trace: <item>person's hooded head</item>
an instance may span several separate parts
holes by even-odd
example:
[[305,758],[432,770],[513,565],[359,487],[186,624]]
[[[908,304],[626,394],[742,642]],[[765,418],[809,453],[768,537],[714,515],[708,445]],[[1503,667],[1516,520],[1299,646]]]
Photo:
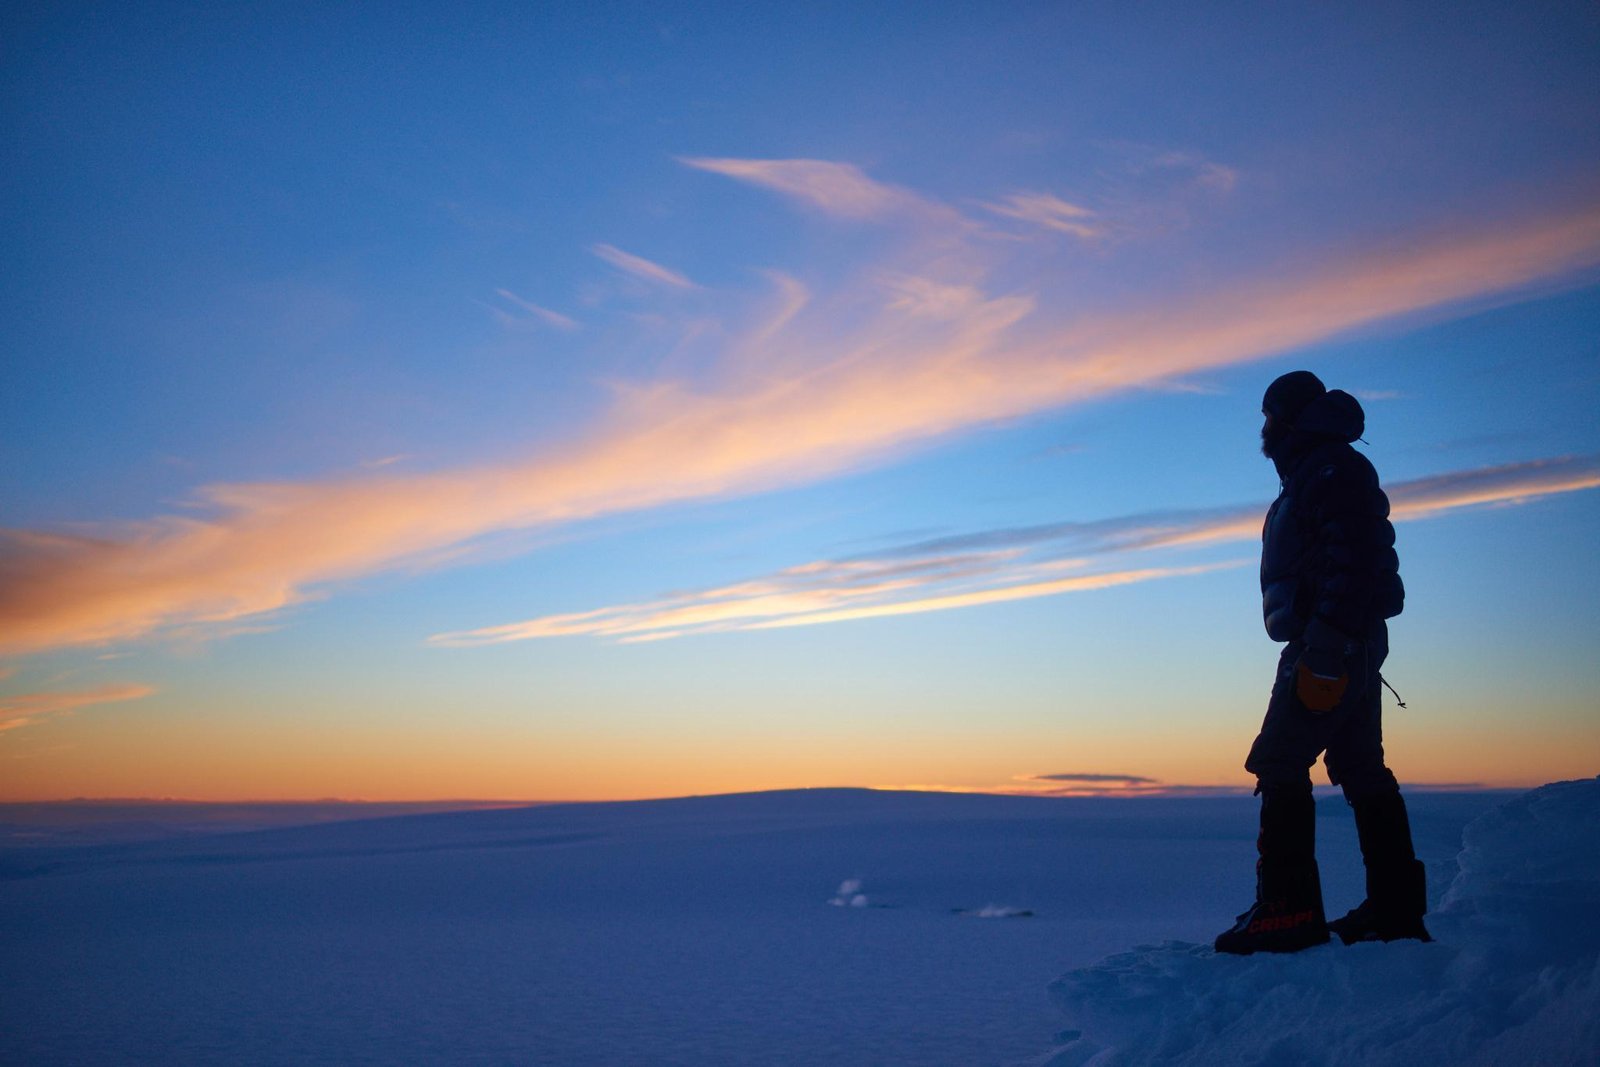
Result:
[[1349,443],[1359,438],[1364,430],[1364,414],[1356,398],[1341,390],[1328,390],[1316,375],[1305,369],[1282,374],[1270,384],[1263,397],[1262,410],[1265,419],[1261,432],[1263,454],[1274,461],[1283,473],[1292,460],[1324,440],[1333,439]]

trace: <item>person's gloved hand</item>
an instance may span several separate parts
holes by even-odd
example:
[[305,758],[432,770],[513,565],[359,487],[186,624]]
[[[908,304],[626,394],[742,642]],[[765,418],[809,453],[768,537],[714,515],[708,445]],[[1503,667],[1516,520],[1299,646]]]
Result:
[[1296,696],[1309,711],[1324,713],[1336,708],[1345,695],[1350,680],[1346,657],[1355,644],[1342,633],[1319,618],[1309,623],[1303,636],[1306,646],[1296,665]]

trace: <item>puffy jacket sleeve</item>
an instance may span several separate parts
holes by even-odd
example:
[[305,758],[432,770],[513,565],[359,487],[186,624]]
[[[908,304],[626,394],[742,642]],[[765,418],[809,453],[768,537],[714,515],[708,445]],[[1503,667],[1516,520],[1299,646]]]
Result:
[[1359,453],[1345,446],[1337,454],[1320,457],[1306,487],[1305,505],[1314,528],[1312,613],[1348,635],[1361,635],[1376,621],[1400,614],[1404,594],[1398,571],[1394,529],[1389,519],[1389,502],[1370,463]]

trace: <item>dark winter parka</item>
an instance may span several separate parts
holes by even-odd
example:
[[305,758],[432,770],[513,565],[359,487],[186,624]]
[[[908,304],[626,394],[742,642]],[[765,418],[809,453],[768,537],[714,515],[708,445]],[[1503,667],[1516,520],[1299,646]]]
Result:
[[1300,639],[1313,619],[1320,619],[1351,638],[1362,639],[1381,621],[1399,614],[1405,601],[1387,500],[1371,462],[1350,446],[1364,431],[1364,413],[1355,398],[1338,389],[1317,396],[1295,418],[1293,431],[1273,449],[1272,457],[1281,478],[1281,492],[1266,515],[1260,574],[1267,635],[1279,642]]

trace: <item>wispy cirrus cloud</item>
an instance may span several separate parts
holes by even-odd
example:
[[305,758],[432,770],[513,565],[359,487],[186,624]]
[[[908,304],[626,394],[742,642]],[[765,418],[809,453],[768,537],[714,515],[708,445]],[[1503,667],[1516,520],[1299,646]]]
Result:
[[1100,145],[1109,157],[1112,170],[1128,179],[1159,184],[1185,186],[1214,195],[1233,193],[1243,176],[1238,169],[1210,158],[1199,152],[1128,141],[1111,141]]
[[1035,579],[965,591],[795,615],[753,623],[747,628],[758,629],[812,625],[882,617],[924,613],[1111,588],[1166,578],[1195,575],[1245,565],[1247,559],[1179,567],[1151,567],[1097,572],[1058,578]]
[[87,690],[37,692],[0,698],[0,733],[36,723],[41,719],[85,707],[144,698],[156,692],[151,686],[133,684],[103,686]]
[[545,324],[564,331],[571,331],[579,328],[579,323],[570,317],[527,300],[504,288],[498,288],[494,291],[500,298],[527,313]]
[[966,553],[943,558],[932,556],[909,560],[867,559],[805,563],[764,577],[703,590],[666,596],[648,602],[622,605],[460,633],[436,635],[432,643],[449,646],[499,643],[530,638],[587,634],[627,638],[640,634],[723,628],[877,599],[888,594],[939,581],[957,581],[995,573],[1013,553]]
[[[809,564],[768,579],[647,602],[570,615],[546,617],[508,625],[436,635],[429,643],[447,647],[469,647],[537,638],[586,634],[632,643],[714,632],[782,628],[916,614],[1101,589],[1241,565],[1237,562],[1180,567],[1131,569],[1051,576],[1083,567],[1082,561],[1058,561],[1030,566],[987,566],[981,562],[960,558],[944,561],[928,560],[923,575],[871,582],[847,581],[834,584],[794,580],[802,574],[849,570],[850,563]],[[931,585],[950,590],[931,595],[907,595]]]
[[[912,542],[845,559],[812,561],[741,582],[644,601],[433,636],[429,643],[447,647],[468,647],[534,639],[581,635],[627,642],[650,641],[707,633],[811,625],[956,609],[1206,573],[1248,561],[1088,570],[1092,558],[1258,540],[1265,502],[1253,505],[1002,528]],[[1473,507],[1522,504],[1540,497],[1600,487],[1600,455],[1549,459],[1455,472],[1396,484],[1389,489],[1396,521],[1416,520]]]
[[630,275],[655,284],[684,290],[697,288],[696,284],[683,274],[653,261],[605,243],[599,243],[590,247],[593,254],[610,265]]
[[[698,378],[672,377],[613,384],[611,407],[579,433],[529,455],[435,471],[383,469],[313,481],[211,485],[197,491],[195,512],[91,529],[0,531],[0,653],[119,641],[182,627],[210,627],[267,613],[325,593],[331,584],[397,566],[460,558],[477,538],[500,531],[552,526],[598,515],[775,489],[874,464],[951,433],[1268,357],[1372,323],[1512,291],[1600,264],[1600,207],[1586,207],[1516,224],[1463,229],[1396,251],[1361,254],[1312,270],[1231,283],[1181,301],[1162,297],[1070,321],[1051,316],[1052,293],[995,291],[984,282],[990,248],[967,259],[960,242],[941,239],[919,259],[840,278],[832,289],[780,284],[779,312],[725,336],[729,357]],[[811,166],[818,161],[700,160],[695,163],[851,218],[899,211],[948,235],[947,214],[917,214],[934,201],[879,184],[847,165]],[[680,274],[604,245],[616,266],[669,286],[693,285]]]
[[1136,169],[1174,171],[1187,175],[1194,185],[1220,193],[1230,192],[1238,185],[1240,174],[1236,168],[1215,161],[1193,152],[1165,150],[1148,150],[1141,161],[1133,164]]
[[950,206],[906,188],[873,179],[854,164],[811,159],[756,159],[680,157],[679,162],[691,167],[771,189],[827,214],[853,220],[883,220],[897,218],[945,223],[963,223],[962,216]]
[[[1089,522],[1067,522],[995,529],[920,541],[882,550],[884,557],[936,555],[954,561],[967,552],[1009,555],[1047,545],[1080,556],[1197,546],[1259,539],[1265,503],[1251,505],[1153,513]],[[1521,505],[1542,497],[1600,487],[1600,454],[1549,458],[1463,470],[1390,484],[1387,490],[1393,521],[1412,521],[1476,507]]]
[[1391,496],[1394,519],[1402,520],[1420,519],[1467,507],[1517,505],[1545,496],[1600,487],[1600,455],[1559,457],[1459,471],[1411,481],[1396,486]]
[[982,206],[993,214],[1022,221],[1047,229],[1086,239],[1100,237],[1104,232],[1101,226],[1094,221],[1095,213],[1086,208],[1066,201],[1050,193],[1021,192],[1010,195],[998,202],[985,202]]

